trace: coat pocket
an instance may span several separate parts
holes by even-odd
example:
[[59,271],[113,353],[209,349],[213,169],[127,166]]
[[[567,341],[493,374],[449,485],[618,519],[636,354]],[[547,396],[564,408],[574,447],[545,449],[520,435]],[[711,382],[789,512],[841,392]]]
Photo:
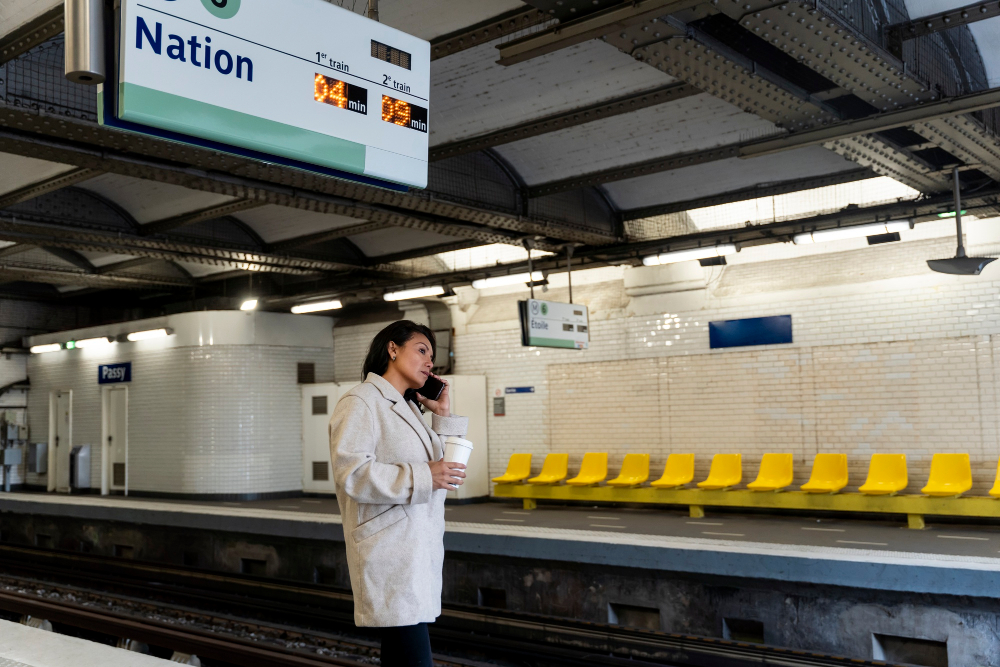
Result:
[[352,539],[357,543],[367,539],[407,517],[407,515],[402,505],[394,505],[390,509],[358,526],[351,533]]

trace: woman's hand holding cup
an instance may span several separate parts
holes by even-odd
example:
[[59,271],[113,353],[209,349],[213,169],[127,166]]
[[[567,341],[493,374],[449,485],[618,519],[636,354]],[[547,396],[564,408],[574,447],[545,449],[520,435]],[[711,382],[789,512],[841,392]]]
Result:
[[442,460],[427,463],[431,470],[434,490],[442,489],[449,490],[454,490],[464,483],[466,465],[462,463],[452,462],[447,462]]

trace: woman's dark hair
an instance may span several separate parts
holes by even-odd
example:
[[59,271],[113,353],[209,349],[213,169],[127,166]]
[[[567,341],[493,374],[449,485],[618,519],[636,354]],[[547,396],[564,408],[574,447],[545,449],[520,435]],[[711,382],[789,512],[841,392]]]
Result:
[[[362,374],[362,382],[371,372],[382,376],[387,371],[390,360],[388,349],[388,342],[393,342],[399,347],[404,346],[415,334],[423,334],[431,344],[432,358],[436,348],[436,342],[434,334],[428,327],[408,320],[400,320],[388,325],[377,334],[372,340],[363,365]],[[414,392],[408,391],[406,399],[415,401]]]

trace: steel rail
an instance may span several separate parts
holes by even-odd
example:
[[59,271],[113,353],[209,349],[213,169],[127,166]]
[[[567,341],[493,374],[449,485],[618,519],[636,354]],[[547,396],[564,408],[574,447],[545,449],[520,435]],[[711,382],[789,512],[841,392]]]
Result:
[[[626,664],[638,667],[643,664],[748,667],[763,664],[793,667],[826,667],[875,665],[870,661],[734,641],[647,630],[542,615],[453,604],[445,604],[440,619],[430,627],[434,644],[537,660],[546,659],[561,664]],[[232,614],[242,610],[259,618],[262,611],[271,612],[286,625],[292,622],[317,623],[328,629],[331,623],[353,627],[353,597],[348,591],[248,576],[217,573],[68,552],[59,552],[6,544],[0,546],[4,570],[12,569],[75,579],[93,593],[94,582],[102,582],[115,589],[131,587],[141,595],[164,596],[212,604]]]
[[64,602],[56,603],[28,595],[0,591],[0,608],[10,612],[26,614],[90,631],[110,634],[205,657],[236,663],[246,667],[326,667],[333,665],[356,667],[365,663],[322,656],[310,657],[290,651],[268,647],[248,640],[234,637],[224,638],[213,632],[161,622],[147,618],[141,620],[122,614]]

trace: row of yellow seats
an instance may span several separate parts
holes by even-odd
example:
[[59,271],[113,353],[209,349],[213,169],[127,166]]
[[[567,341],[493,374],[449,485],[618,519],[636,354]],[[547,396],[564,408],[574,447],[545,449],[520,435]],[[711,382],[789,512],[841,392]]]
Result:
[[[531,454],[512,454],[505,474],[492,480],[497,483],[557,484],[563,481],[571,486],[593,486],[605,481],[608,474],[608,453],[585,453],[578,476],[567,479],[569,454],[547,454],[539,476],[530,477]],[[934,454],[929,479],[921,493],[939,497],[960,496],[973,486],[969,454]],[[867,480],[858,490],[868,495],[894,495],[909,486],[905,454],[874,454],[870,462]],[[802,491],[813,493],[837,493],[848,485],[848,462],[846,454],[816,454],[809,482],[800,487]],[[757,479],[746,486],[755,491],[779,491],[791,485],[793,477],[793,455],[769,453],[763,456]],[[741,454],[717,454],[713,458],[708,478],[696,485],[702,489],[727,490],[739,484],[742,479]],[[668,489],[682,487],[694,480],[694,454],[669,454],[662,478],[651,483],[652,487]],[[649,477],[649,454],[626,454],[619,476],[607,481],[608,486],[633,487],[645,483]],[[1000,497],[1000,464],[990,496]]]

